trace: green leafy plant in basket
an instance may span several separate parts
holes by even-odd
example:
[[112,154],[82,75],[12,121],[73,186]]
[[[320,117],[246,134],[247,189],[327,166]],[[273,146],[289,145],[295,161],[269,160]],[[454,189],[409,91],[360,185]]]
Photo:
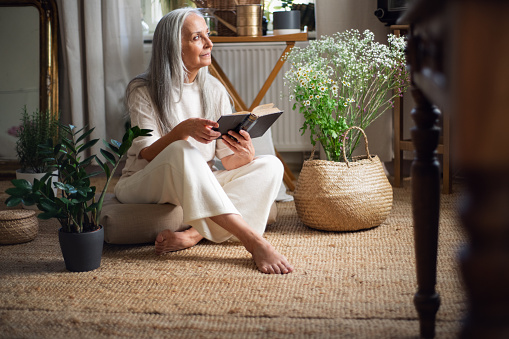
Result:
[[[94,139],[86,141],[94,129],[77,129],[74,125],[61,126],[62,135],[61,142],[54,147],[45,147],[45,155],[47,160],[55,164],[41,180],[34,180],[33,184],[23,179],[16,179],[11,181],[14,187],[7,189],[6,193],[11,196],[6,200],[7,206],[15,206],[21,203],[28,205],[36,204],[41,213],[37,217],[43,219],[57,218],[64,232],[71,233],[91,232],[100,228],[98,224],[106,191],[114,173],[122,158],[131,146],[134,139],[140,136],[149,136],[150,130],[141,129],[137,126],[129,128],[124,135],[121,143],[113,139],[110,143],[104,141],[106,148],[99,150],[105,160],[103,161],[96,155],[85,157],[85,152],[97,143],[99,139]],[[103,172],[106,176],[106,182],[98,199],[96,200],[96,187],[91,185],[90,178]],[[58,180],[53,183],[61,192],[55,195],[51,186],[52,172],[56,168],[58,172]],[[95,158],[101,171],[89,173],[87,169]]]
[[274,7],[277,8],[282,9],[286,11],[288,11],[292,10],[293,0],[288,0],[284,1],[285,0],[281,1],[281,6],[279,7]]
[[[392,34],[388,34],[388,44],[375,42],[373,33],[366,29],[362,34],[355,30],[350,30],[331,36],[324,36],[319,39],[310,41],[308,47],[295,47],[286,56],[292,67],[283,75],[290,89],[290,101],[296,100],[292,109],[298,108],[305,120],[301,129],[303,134],[309,129],[311,142],[315,146],[317,140],[322,145],[328,160],[342,161],[342,136],[349,127],[356,126],[364,130],[387,110],[393,107],[394,98],[403,94],[409,86],[409,74],[406,68],[405,48],[406,44],[405,37],[397,37]],[[347,158],[351,159],[352,153],[359,144],[360,134],[355,131],[345,142]]]

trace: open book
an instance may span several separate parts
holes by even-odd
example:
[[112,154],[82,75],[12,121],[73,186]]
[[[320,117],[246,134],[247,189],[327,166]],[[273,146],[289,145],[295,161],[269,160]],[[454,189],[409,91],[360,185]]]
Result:
[[271,103],[258,106],[253,109],[252,112],[243,111],[221,116],[218,121],[219,127],[213,129],[220,132],[221,136],[226,134],[231,130],[238,132],[242,129],[247,131],[250,135],[251,138],[261,137],[267,130],[279,117],[283,112]]

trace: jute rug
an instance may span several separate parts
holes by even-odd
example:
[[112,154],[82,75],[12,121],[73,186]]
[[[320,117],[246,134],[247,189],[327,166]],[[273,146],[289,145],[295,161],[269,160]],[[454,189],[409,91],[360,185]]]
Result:
[[[293,202],[278,203],[279,215],[276,223],[268,227],[266,238],[292,262],[296,272],[285,276],[270,276],[259,273],[249,255],[240,244],[232,242],[220,244],[203,241],[193,248],[161,256],[156,256],[152,245],[130,246],[105,245],[101,268],[85,273],[71,273],[65,270],[58,243],[57,231],[59,227],[56,221],[41,221],[38,237],[30,243],[0,247],[0,338],[114,338],[118,337],[141,338],[418,338],[419,327],[413,300],[416,284],[409,182],[405,182],[405,188],[394,188],[394,206],[388,219],[379,227],[365,231],[342,233],[317,231],[304,226],[298,218]],[[436,324],[437,338],[456,338],[466,309],[465,299],[457,266],[457,253],[465,238],[457,221],[456,208],[458,193],[451,195],[442,195],[437,285],[442,301]],[[5,190],[9,183],[3,182],[0,186],[1,208],[5,208]]]

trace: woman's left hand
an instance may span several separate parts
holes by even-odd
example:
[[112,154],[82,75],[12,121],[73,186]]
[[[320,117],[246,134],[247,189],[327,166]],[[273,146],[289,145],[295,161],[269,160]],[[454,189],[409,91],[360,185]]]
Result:
[[242,166],[249,163],[254,159],[255,155],[255,150],[253,145],[252,140],[248,132],[242,130],[238,133],[233,131],[229,131],[227,136],[222,137],[224,143],[235,153],[222,159],[223,166],[228,170],[234,169]]

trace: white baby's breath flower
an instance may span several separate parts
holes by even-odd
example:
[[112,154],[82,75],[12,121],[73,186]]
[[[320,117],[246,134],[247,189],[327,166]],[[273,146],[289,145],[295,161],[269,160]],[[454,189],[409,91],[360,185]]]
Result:
[[[328,121],[330,113],[336,121],[349,121],[348,125],[359,125],[359,119],[363,119],[362,125],[366,126],[366,118],[368,124],[386,110],[391,108],[392,103],[386,93],[398,95],[405,91],[409,84],[408,70],[406,68],[405,52],[406,44],[405,37],[399,37],[389,34],[387,40],[387,44],[376,42],[373,33],[368,30],[361,32],[357,30],[350,30],[329,36],[323,36],[319,39],[309,41],[306,47],[294,47],[286,56],[291,69],[284,74],[285,86],[290,92],[290,100],[296,100],[299,107],[306,107],[302,112],[310,130],[314,126],[322,127],[322,121]],[[331,130],[329,126],[328,131],[340,135],[342,131]],[[365,100],[361,98],[370,98]]]

